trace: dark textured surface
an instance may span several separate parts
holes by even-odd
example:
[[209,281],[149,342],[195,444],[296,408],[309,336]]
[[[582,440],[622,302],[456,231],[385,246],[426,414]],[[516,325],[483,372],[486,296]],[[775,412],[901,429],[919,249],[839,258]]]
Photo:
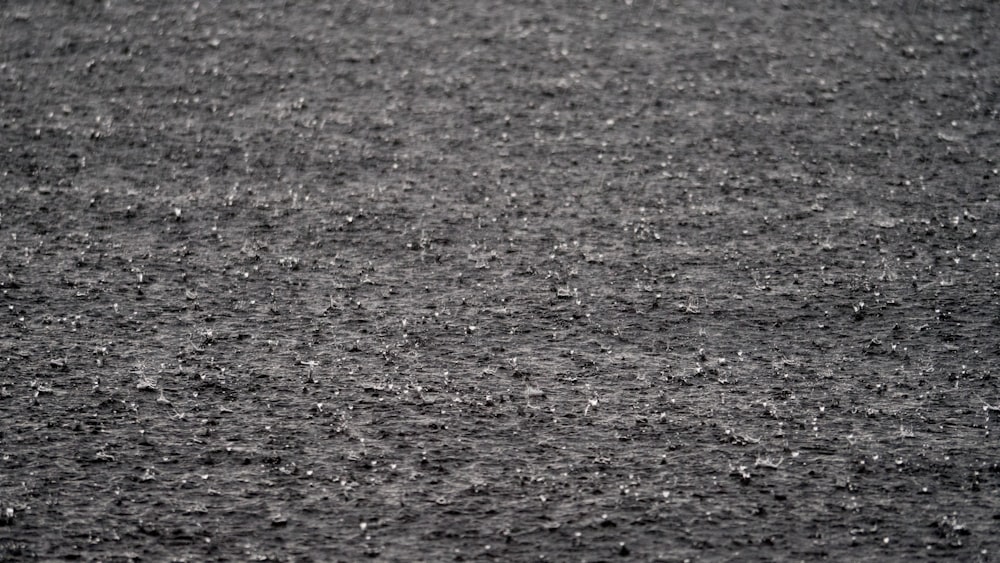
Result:
[[996,560],[1000,553],[1000,459],[994,420],[998,415],[1000,166],[1000,8],[994,2],[481,2],[129,2],[14,1],[0,8],[0,560],[538,560]]

